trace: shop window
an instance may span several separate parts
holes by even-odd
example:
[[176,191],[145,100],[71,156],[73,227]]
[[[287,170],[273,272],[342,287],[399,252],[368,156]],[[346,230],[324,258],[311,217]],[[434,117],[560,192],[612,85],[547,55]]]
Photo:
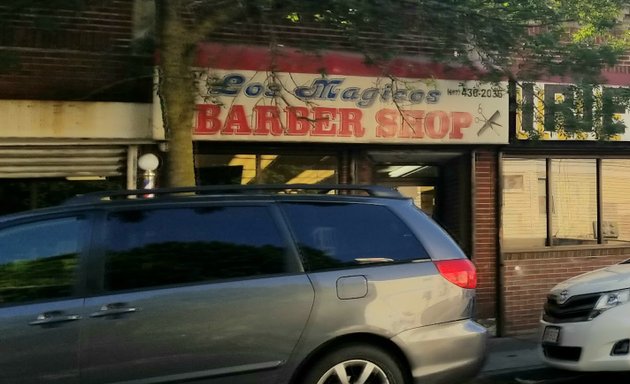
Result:
[[[630,183],[630,160],[616,159],[559,159],[555,158],[541,159],[505,158],[503,168],[504,180],[502,213],[503,249],[509,250],[522,249],[546,245],[557,246],[568,246],[602,244],[618,244],[630,242],[630,196],[626,192]],[[547,183],[551,193],[547,196]],[[598,169],[601,176],[598,182]]]
[[276,154],[198,154],[195,158],[199,185],[234,184],[324,184],[337,183],[338,160],[335,156],[325,155],[298,155]]
[[505,158],[503,170],[504,174],[503,215],[503,235],[505,248],[518,248],[539,247],[545,246],[547,233],[546,228],[546,177],[546,161],[537,159]]
[[122,190],[125,186],[125,180],[120,177],[96,178],[75,178],[69,177],[65,178],[17,179],[2,179],[0,182],[0,215],[33,209],[42,208],[58,205],[69,199],[81,194],[110,190]]
[[597,188],[596,159],[551,159],[551,179],[552,202],[552,236],[551,241],[552,245],[562,245],[593,244],[597,243],[597,231],[593,229],[597,222]]
[[630,160],[602,160],[602,198],[603,202],[602,223],[602,234],[603,242],[608,243],[626,243],[630,241],[630,196],[627,192],[630,185]]

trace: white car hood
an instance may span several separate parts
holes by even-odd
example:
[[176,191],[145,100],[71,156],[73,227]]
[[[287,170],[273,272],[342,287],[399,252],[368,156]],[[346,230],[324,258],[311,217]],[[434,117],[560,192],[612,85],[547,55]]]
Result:
[[597,293],[622,289],[630,288],[630,263],[628,264],[618,264],[610,266],[590,272],[571,278],[560,283],[553,288],[550,293],[553,295],[561,295],[565,297],[570,297],[578,295],[593,293]]

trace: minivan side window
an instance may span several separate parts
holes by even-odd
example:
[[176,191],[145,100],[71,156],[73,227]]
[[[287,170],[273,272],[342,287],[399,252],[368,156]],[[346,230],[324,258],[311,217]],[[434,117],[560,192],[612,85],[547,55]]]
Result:
[[149,287],[276,274],[285,272],[286,245],[268,208],[260,206],[207,206],[195,208],[168,208],[145,210],[128,210],[109,214],[106,221],[105,248],[105,289],[109,291],[127,290]]
[[419,241],[406,225],[394,213],[384,206],[368,204],[327,203],[287,203],[282,205],[291,225],[292,230],[297,238],[302,255],[305,259],[306,267],[311,271],[377,264],[401,262],[428,258],[428,254]]
[[77,281],[77,273],[85,220],[79,217],[62,218],[46,220],[13,226],[0,230],[0,305],[66,298],[74,295]]

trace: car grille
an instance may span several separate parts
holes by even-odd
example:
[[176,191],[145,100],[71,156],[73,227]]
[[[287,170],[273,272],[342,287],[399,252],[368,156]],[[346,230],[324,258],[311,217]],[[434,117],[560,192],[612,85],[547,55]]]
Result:
[[552,359],[570,361],[579,361],[582,352],[582,348],[578,347],[573,347],[551,346],[543,346],[543,351],[545,356]]
[[589,320],[589,319],[596,304],[601,295],[599,293],[595,294],[580,295],[569,298],[565,303],[561,304],[558,303],[555,296],[549,295],[544,306],[543,320],[552,323],[580,322]]

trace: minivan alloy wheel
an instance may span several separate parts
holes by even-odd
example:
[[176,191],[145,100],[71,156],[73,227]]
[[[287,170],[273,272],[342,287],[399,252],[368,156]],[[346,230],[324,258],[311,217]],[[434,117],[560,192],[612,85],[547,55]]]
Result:
[[296,384],[408,384],[407,378],[410,372],[406,371],[403,365],[392,351],[366,343],[348,343],[323,355],[310,367],[304,376],[295,381]]
[[316,384],[390,384],[384,371],[377,365],[369,361],[360,359],[354,359],[352,360],[344,361],[337,364],[326,372],[319,380]]

